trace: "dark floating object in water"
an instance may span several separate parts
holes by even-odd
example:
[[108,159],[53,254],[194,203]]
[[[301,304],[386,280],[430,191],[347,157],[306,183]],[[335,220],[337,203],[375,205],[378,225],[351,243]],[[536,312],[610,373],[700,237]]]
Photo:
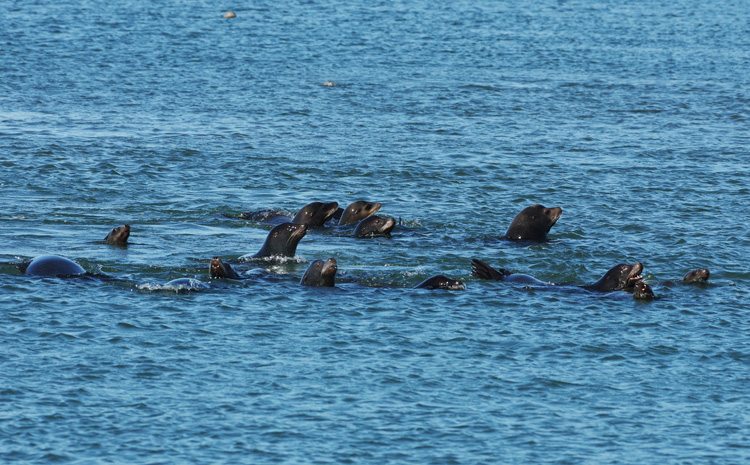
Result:
[[45,255],[34,258],[30,261],[18,265],[19,270],[24,274],[36,276],[57,277],[69,277],[86,275],[86,271],[79,265],[73,261],[67,258],[55,255]]
[[414,287],[419,288],[433,290],[437,289],[450,290],[465,290],[466,286],[462,281],[450,278],[443,275],[437,275],[429,278]]

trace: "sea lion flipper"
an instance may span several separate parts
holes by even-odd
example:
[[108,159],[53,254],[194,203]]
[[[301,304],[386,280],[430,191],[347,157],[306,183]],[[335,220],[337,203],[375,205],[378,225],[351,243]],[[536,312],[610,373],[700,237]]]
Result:
[[504,280],[507,276],[511,274],[508,270],[503,269],[497,270],[492,267],[487,263],[477,259],[472,259],[472,275],[481,279],[490,280]]

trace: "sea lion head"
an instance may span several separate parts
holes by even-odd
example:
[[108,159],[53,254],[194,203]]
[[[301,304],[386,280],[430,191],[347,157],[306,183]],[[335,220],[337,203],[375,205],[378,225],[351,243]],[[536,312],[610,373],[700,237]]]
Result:
[[633,297],[638,300],[653,300],[655,297],[654,293],[650,285],[641,280],[634,282],[633,291]]
[[613,267],[609,270],[595,283],[586,287],[589,289],[599,291],[614,291],[618,290],[633,291],[635,284],[643,279],[641,275],[643,268],[643,264],[638,261],[633,264],[619,264]]
[[301,280],[301,285],[320,287],[333,287],[335,284],[335,278],[337,270],[337,263],[335,258],[330,258],[325,261],[321,260],[316,260],[312,262],[304,274]]
[[388,217],[373,215],[361,220],[357,225],[354,232],[354,237],[359,237],[390,236],[391,231],[393,230],[396,224],[395,219]]
[[563,211],[561,207],[557,207],[547,208],[540,204],[536,204],[525,208],[515,216],[504,237],[511,240],[518,240],[541,241],[545,240],[548,232],[561,216]]
[[312,227],[320,227],[334,215],[338,208],[338,202],[311,202],[298,211],[291,223],[303,224]]
[[378,202],[370,202],[362,200],[358,200],[350,204],[344,210],[338,224],[342,226],[347,225],[354,224],[374,214],[382,208],[382,204]]
[[264,244],[261,249],[255,256],[256,258],[276,256],[293,257],[299,242],[306,234],[308,227],[302,224],[284,223],[273,228],[269,233]]
[[235,271],[228,263],[224,263],[219,257],[215,257],[211,259],[209,267],[209,272],[210,278],[215,279],[238,279],[239,275]]
[[707,282],[710,276],[709,270],[704,268],[699,269],[691,270],[684,275],[683,280],[684,283],[703,283]]
[[107,244],[124,246],[126,245],[129,237],[131,228],[129,224],[126,224],[113,228],[107,235],[104,240]]

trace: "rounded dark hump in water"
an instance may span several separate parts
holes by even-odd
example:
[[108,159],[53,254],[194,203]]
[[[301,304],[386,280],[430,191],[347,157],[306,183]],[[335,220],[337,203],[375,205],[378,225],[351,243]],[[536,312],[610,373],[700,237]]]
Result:
[[438,275],[427,278],[414,288],[428,289],[432,290],[436,289],[451,290],[465,290],[465,285],[462,281],[451,278],[444,275]]
[[547,208],[540,204],[536,204],[525,208],[515,216],[504,237],[506,239],[524,241],[544,241],[550,229],[555,224],[562,214],[562,208],[558,207]]
[[55,255],[45,255],[34,258],[25,268],[24,274],[39,276],[74,276],[86,274],[86,271],[79,265],[73,261],[67,258]]

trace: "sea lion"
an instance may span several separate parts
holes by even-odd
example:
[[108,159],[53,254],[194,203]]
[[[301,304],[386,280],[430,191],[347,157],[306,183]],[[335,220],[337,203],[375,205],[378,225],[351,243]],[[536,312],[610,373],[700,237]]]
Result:
[[504,237],[506,239],[520,241],[544,241],[550,229],[560,217],[563,210],[559,207],[547,208],[540,204],[536,204],[525,208],[515,216]]
[[61,277],[83,276],[87,274],[86,270],[73,261],[67,258],[55,255],[44,255],[35,258],[30,261],[18,265],[19,270],[24,274],[36,276]]
[[324,287],[333,287],[335,284],[335,278],[337,270],[337,263],[335,258],[330,258],[326,261],[320,260],[316,260],[312,262],[302,277],[300,284],[305,286]]
[[426,279],[415,287],[416,288],[428,289],[432,290],[436,289],[453,290],[465,290],[466,286],[462,281],[450,278],[443,275],[437,275]]
[[290,212],[277,209],[265,209],[255,211],[243,212],[236,216],[226,215],[227,217],[266,223],[277,224],[285,223],[290,221]]
[[321,227],[335,214],[338,209],[338,202],[329,202],[325,203],[316,201],[309,203],[299,210],[292,220],[291,222],[297,224],[303,224],[310,227]]
[[644,266],[639,261],[631,265],[625,264],[619,264],[610,269],[599,280],[592,284],[581,286],[585,289],[593,291],[603,292],[607,292],[620,290],[632,292],[636,283],[643,279],[641,275]]
[[289,223],[284,223],[275,227],[269,232],[263,245],[257,253],[251,256],[247,255],[239,258],[243,260],[272,257],[294,257],[298,243],[306,234],[308,227],[304,225]]
[[633,294],[634,299],[641,300],[653,300],[655,297],[654,293],[652,289],[648,284],[641,280],[634,283]]
[[374,215],[361,220],[357,225],[354,232],[354,236],[358,238],[381,236],[385,236],[389,237],[391,232],[397,223],[393,218]]
[[685,274],[682,279],[683,283],[691,284],[700,283],[706,283],[710,277],[710,273],[708,269],[703,268],[699,268],[690,271]]
[[350,204],[341,212],[341,216],[339,220],[339,226],[343,226],[357,223],[362,220],[376,213],[382,206],[382,204],[378,202],[370,202],[362,200],[358,200]]
[[219,257],[215,257],[211,259],[209,267],[209,275],[211,279],[242,279],[240,275],[227,263],[222,262],[222,261]]
[[[625,264],[619,264],[613,267],[609,270],[597,281],[591,284],[576,286],[590,291],[603,292],[608,292],[621,290],[626,291],[633,291],[635,284],[643,279],[641,273],[643,270],[643,266],[639,261],[631,265]],[[518,275],[509,271],[504,269],[496,270],[486,263],[480,260],[472,259],[472,275],[481,279],[490,280],[497,280],[536,285],[541,286],[561,286],[560,284],[550,283],[546,283],[527,275]]]
[[113,228],[107,235],[104,239],[107,244],[121,246],[126,246],[129,238],[131,228],[129,224],[126,224]]

